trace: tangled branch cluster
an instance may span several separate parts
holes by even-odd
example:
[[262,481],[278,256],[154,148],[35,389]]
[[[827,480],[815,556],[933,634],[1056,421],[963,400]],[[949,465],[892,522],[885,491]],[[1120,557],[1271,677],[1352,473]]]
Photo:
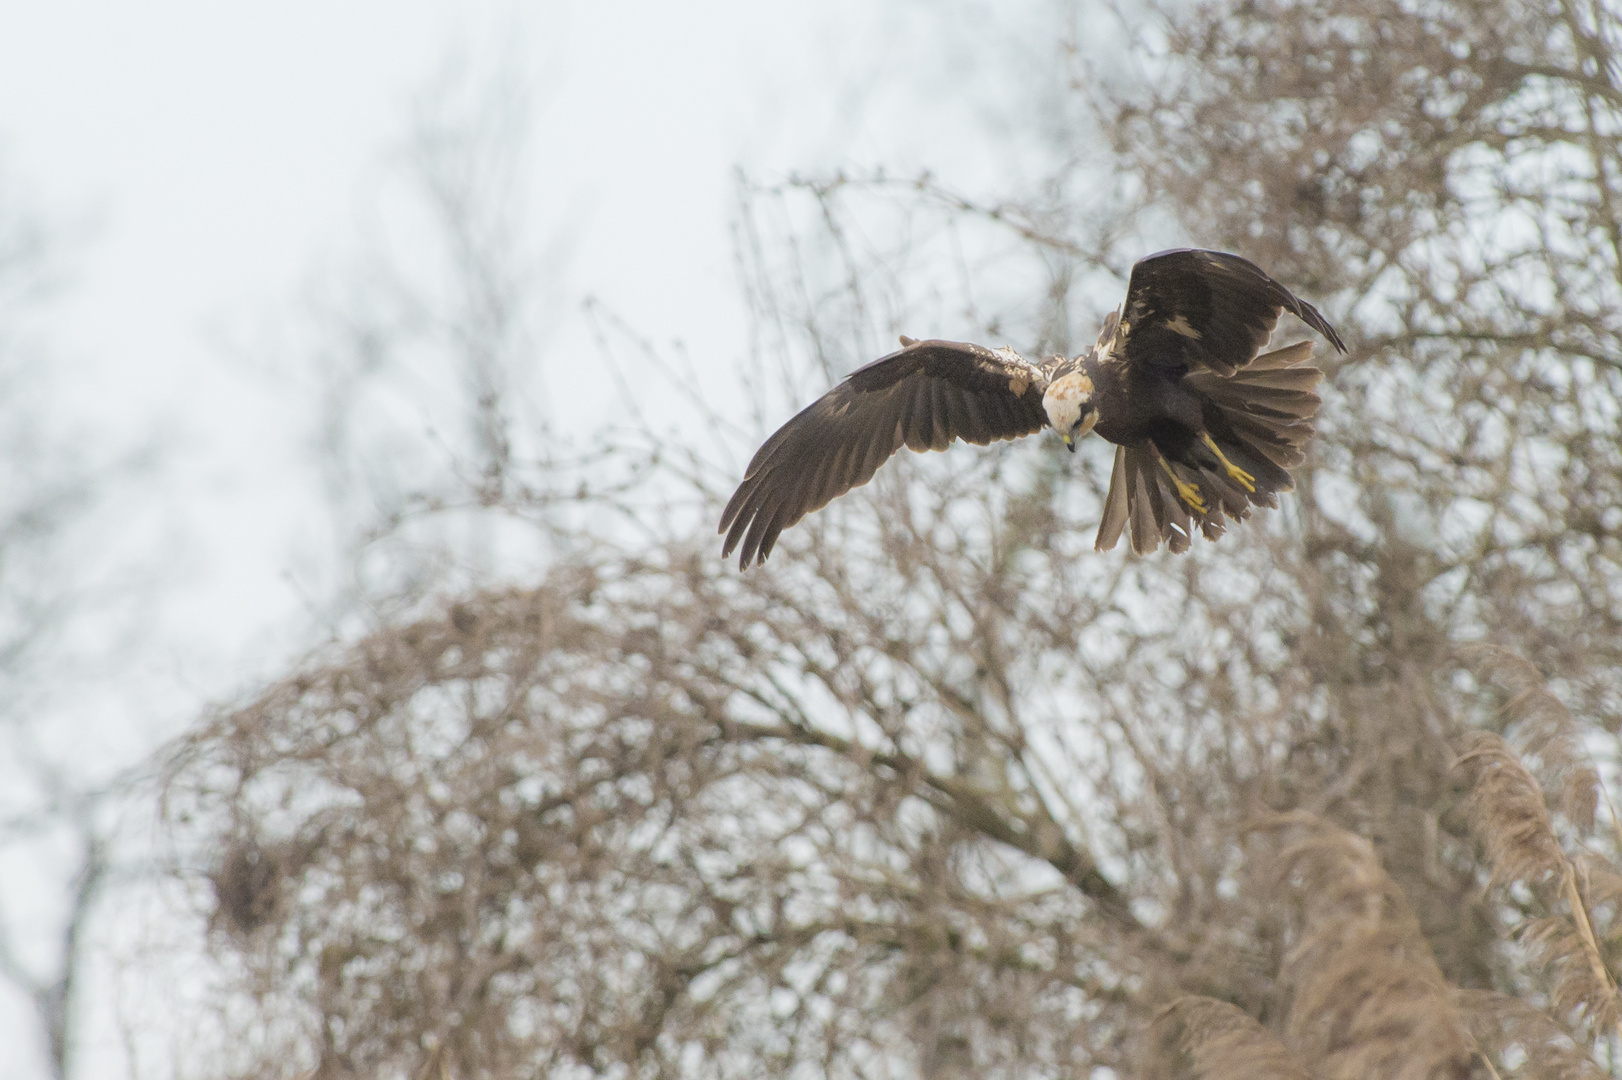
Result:
[[[239,1069],[339,1076],[1011,1076],[1567,1078],[1615,1074],[1622,911],[1615,814],[1596,810],[1622,721],[1622,149],[1622,23],[1598,3],[1243,0],[1167,14],[1142,87],[1082,110],[1138,185],[1131,227],[1100,231],[1076,201],[1084,163],[1067,156],[1034,192],[986,203],[921,182],[909,188],[950,239],[1000,236],[1043,284],[1043,309],[997,308],[1044,343],[1087,339],[1080,282],[1141,255],[1140,236],[1179,220],[1205,244],[1242,251],[1332,310],[1352,349],[1330,372],[1319,452],[1299,473],[1295,509],[1177,559],[1130,561],[1085,552],[1101,477],[1061,472],[1036,446],[908,463],[788,533],[771,568],[739,577],[676,524],[637,548],[606,542],[557,562],[539,585],[473,594],[327,653],[179,748],[169,798],[210,847],[215,939],[241,966],[262,1027]],[[754,303],[774,327],[812,326],[796,349],[810,368],[878,306],[863,289],[898,252],[857,242],[899,190],[842,178],[755,193],[745,224]],[[774,221],[822,242],[774,245]],[[705,480],[661,476],[714,503]]]

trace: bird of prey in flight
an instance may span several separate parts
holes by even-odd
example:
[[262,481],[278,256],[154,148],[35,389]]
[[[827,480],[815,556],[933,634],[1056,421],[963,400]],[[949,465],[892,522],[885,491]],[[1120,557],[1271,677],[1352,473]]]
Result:
[[945,449],[955,438],[980,445],[1054,428],[1070,450],[1091,431],[1118,445],[1095,546],[1111,549],[1128,526],[1133,551],[1146,554],[1165,541],[1174,553],[1188,549],[1194,524],[1212,541],[1224,532],[1224,517],[1243,520],[1252,505],[1277,507],[1276,493],[1293,489],[1286,469],[1301,463],[1320,401],[1314,390],[1322,372],[1306,364],[1313,347],[1307,340],[1259,355],[1284,311],[1290,312],[1344,353],[1342,340],[1320,313],[1247,260],[1229,253],[1177,248],[1148,256],[1133,266],[1123,307],[1108,316],[1094,348],[1073,358],[1053,356],[1034,364],[1012,350],[950,341],[902,339],[902,349],[860,368],[781,427],[756,452],[720,520],[724,558],[739,547],[741,568],[766,559],[782,531],[839,495],[870,480],[880,465],[904,445],[916,451]]

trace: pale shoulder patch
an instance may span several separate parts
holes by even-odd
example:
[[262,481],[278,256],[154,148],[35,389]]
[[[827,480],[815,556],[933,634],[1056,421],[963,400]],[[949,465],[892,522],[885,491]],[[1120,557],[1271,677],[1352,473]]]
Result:
[[1188,323],[1185,317],[1180,313],[1175,317],[1164,324],[1166,328],[1182,336],[1195,340],[1200,340],[1203,336],[1201,332]]
[[1040,376],[1040,371],[1010,346],[1005,345],[991,350],[1006,366],[1005,370],[1011,369],[1008,379],[1009,391],[1016,396],[1023,396],[1030,387]]

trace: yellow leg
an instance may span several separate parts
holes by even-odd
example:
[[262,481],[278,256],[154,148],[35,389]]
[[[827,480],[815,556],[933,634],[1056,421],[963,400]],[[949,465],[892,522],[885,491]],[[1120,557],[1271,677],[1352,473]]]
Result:
[[1171,480],[1178,494],[1194,514],[1201,516],[1207,515],[1208,509],[1196,484],[1186,482],[1176,475],[1168,461],[1156,450],[1155,456],[1165,473]]
[[1240,484],[1249,492],[1254,493],[1256,489],[1254,485],[1254,477],[1250,474],[1230,461],[1223,453],[1208,433],[1202,433],[1202,441],[1217,457],[1220,462],[1225,468],[1229,476]]

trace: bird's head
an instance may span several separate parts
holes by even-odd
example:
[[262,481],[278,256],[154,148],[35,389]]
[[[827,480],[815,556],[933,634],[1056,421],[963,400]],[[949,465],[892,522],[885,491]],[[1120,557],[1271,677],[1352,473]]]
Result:
[[1062,376],[1051,383],[1044,394],[1043,403],[1050,424],[1060,435],[1068,449],[1074,452],[1076,442],[1091,432],[1098,418],[1093,396],[1094,388],[1092,381],[1086,374],[1078,371]]

